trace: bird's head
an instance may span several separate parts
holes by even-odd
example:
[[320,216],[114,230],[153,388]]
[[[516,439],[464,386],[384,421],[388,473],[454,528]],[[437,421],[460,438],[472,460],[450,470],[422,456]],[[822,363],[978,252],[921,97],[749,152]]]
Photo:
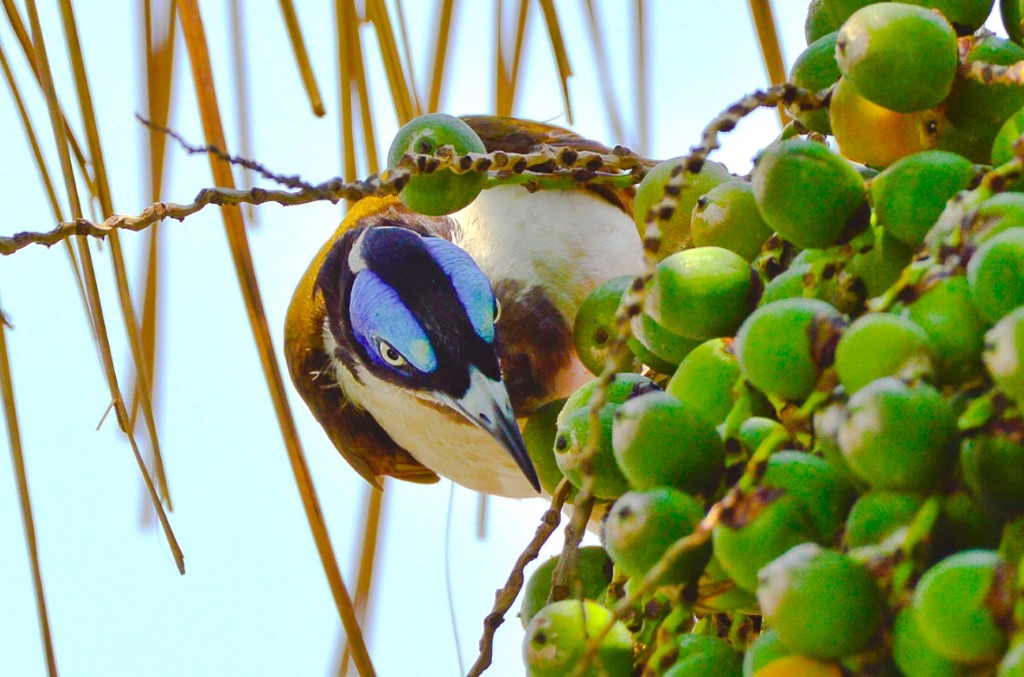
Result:
[[[335,243],[321,267],[316,284],[323,294],[330,332],[341,349],[337,357],[355,374],[357,364],[377,378],[391,383],[420,398],[447,407],[490,434],[512,458],[535,489],[539,489],[538,479],[525,447],[500,370],[496,342],[496,324],[500,310],[489,281],[466,252],[445,239],[418,232],[405,223],[389,224],[386,220],[378,225],[351,230]],[[401,420],[403,411],[387,412]]]

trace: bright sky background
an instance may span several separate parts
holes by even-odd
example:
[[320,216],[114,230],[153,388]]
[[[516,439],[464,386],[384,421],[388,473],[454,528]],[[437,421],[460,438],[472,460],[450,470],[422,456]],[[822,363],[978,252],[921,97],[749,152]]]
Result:
[[[217,210],[208,209],[182,223],[165,223],[157,397],[161,438],[175,507],[170,519],[186,556],[187,575],[179,577],[161,533],[140,526],[141,485],[135,462],[112,417],[96,432],[109,396],[63,250],[32,247],[0,261],[0,304],[14,325],[8,339],[58,666],[65,675],[327,675],[341,636],[337,614],[305,520],[261,373]],[[379,675],[454,675],[459,670],[445,587],[444,528],[450,484],[428,486],[389,483],[378,583],[367,636]],[[652,128],[649,154],[662,159],[684,153],[716,111],[767,82],[745,1],[649,1]],[[316,120],[309,111],[275,1],[245,1],[256,158],[274,170],[318,181],[339,172],[334,19],[325,2],[296,2],[329,117]],[[146,205],[141,129],[132,117],[144,101],[136,2],[78,2],[78,19],[117,211],[134,214]],[[483,618],[546,506],[538,500],[492,502],[487,540],[475,538],[476,496],[459,488],[455,493],[451,570],[458,634],[466,667],[474,661]],[[340,207],[323,204],[292,208],[261,206],[249,239],[278,352],[285,309],[300,273],[339,220]],[[10,456],[0,452],[0,674],[37,675],[45,670]],[[360,512],[366,486],[336,453],[297,395],[288,393],[346,582],[353,588]],[[54,225],[7,87],[0,87],[0,197],[5,207],[0,233],[49,229]],[[492,2],[460,2],[444,109],[455,114],[491,111]],[[575,77],[570,81],[578,132],[611,143],[637,141],[610,137],[579,1],[558,0]],[[540,29],[526,53],[517,115],[566,124],[548,41]],[[236,138],[225,0],[201,2],[228,139]],[[632,3],[608,1],[600,4],[619,95],[629,100],[632,84]],[[767,111],[741,124],[718,158],[739,174],[748,171],[752,154],[778,133],[777,119]],[[6,22],[0,19],[0,42],[14,65],[56,179],[58,170],[43,103]],[[76,129],[78,117],[55,1],[41,0],[40,10],[59,92]],[[166,200],[186,202],[211,181],[206,158],[188,157],[173,146]],[[185,51],[180,44],[172,126],[193,141],[202,139]],[[492,676],[521,675],[521,628],[514,610],[498,633]],[[107,317],[120,365],[128,362],[106,246],[94,246]],[[776,0],[776,14],[788,64],[802,50],[805,0]],[[426,64],[435,2],[404,3],[419,63]],[[383,155],[396,128],[382,70],[369,60]],[[143,236],[126,234],[130,274],[140,276]],[[544,551],[554,555],[562,544],[560,529]],[[372,31],[365,31],[366,49],[373,53]]]

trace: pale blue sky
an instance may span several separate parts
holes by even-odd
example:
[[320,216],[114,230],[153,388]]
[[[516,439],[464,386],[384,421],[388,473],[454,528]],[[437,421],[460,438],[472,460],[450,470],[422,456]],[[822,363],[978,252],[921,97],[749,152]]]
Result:
[[[14,326],[8,338],[58,665],[65,675],[324,675],[331,664],[339,634],[337,616],[301,507],[262,377],[218,214],[211,208],[184,221],[164,224],[163,316],[157,386],[161,437],[176,509],[170,518],[186,557],[187,576],[179,577],[161,534],[139,527],[141,495],[137,468],[112,419],[95,431],[109,399],[63,250],[32,247],[0,262],[0,301]],[[726,104],[766,83],[746,2],[649,1],[652,157],[677,156],[698,140],[701,127]],[[430,486],[391,484],[369,638],[370,652],[380,675],[453,675],[458,670],[442,567],[448,484]],[[313,118],[300,85],[276,1],[245,2],[251,74],[255,157],[271,168],[317,181],[339,172],[334,22],[326,3],[296,3],[329,117]],[[78,2],[78,17],[117,211],[133,213],[145,206],[140,128],[133,118],[142,98],[135,2]],[[452,574],[458,630],[467,667],[475,659],[482,619],[546,506],[539,501],[493,501],[488,539],[474,538],[476,496],[457,489],[452,540]],[[41,675],[44,665],[9,453],[0,453],[0,673]],[[323,204],[294,208],[260,207],[258,228],[249,232],[266,309],[278,350],[285,309],[298,277],[340,216],[339,207]],[[291,404],[347,583],[354,583],[354,552],[365,485],[333,449],[298,397]],[[0,232],[50,229],[52,218],[6,87],[0,87],[0,192],[5,214]],[[490,111],[491,2],[461,2],[444,109],[455,114]],[[612,138],[603,113],[581,12],[584,2],[558,1],[575,77],[570,82],[578,131],[610,143],[636,141]],[[523,87],[516,114],[565,124],[551,53],[542,30],[525,55]],[[227,44],[226,1],[201,2],[229,140],[235,118]],[[600,2],[619,93],[630,97],[633,38],[625,2]],[[719,157],[735,172],[746,172],[752,155],[779,131],[775,116],[767,111],[742,124]],[[211,182],[207,160],[172,149],[166,199],[185,203]],[[54,1],[41,0],[40,9],[61,97],[76,128],[77,110]],[[0,41],[14,66],[53,168],[57,169],[42,102],[5,21],[0,21]],[[182,46],[172,126],[191,140],[202,139]],[[513,611],[499,633],[492,676],[520,675],[521,626]],[[802,49],[804,0],[776,0],[785,55],[790,63]],[[116,355],[127,364],[107,249],[94,248]],[[382,70],[369,60],[382,154],[396,128]],[[418,53],[426,55],[434,2],[404,3]],[[140,274],[143,236],[124,235],[132,276]],[[544,552],[556,553],[563,537],[558,531]]]

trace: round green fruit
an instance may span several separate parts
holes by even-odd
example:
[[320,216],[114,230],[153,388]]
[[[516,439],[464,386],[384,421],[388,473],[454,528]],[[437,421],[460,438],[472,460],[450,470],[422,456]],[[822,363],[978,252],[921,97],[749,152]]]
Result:
[[[605,523],[604,541],[606,549],[617,567],[631,577],[645,577],[659,561],[668,549],[679,540],[691,534],[704,517],[703,507],[691,496],[671,488],[664,487],[645,491],[632,491],[619,498],[612,507]],[[711,543],[704,543],[684,553],[674,561],[664,576],[657,581],[659,585],[686,583],[699,579],[711,556]]]
[[[447,114],[433,113],[417,117],[402,127],[393,141],[388,154],[388,167],[395,167],[405,153],[432,154],[445,145],[453,146],[457,154],[486,153],[486,148],[476,132],[460,119]],[[469,205],[483,189],[487,179],[486,172],[468,172],[461,175],[446,169],[412,176],[399,195],[402,202],[412,210],[425,215],[438,216],[452,213]]]
[[856,11],[864,7],[880,2],[886,2],[889,0],[822,0],[822,3],[837,28],[842,26]]
[[756,303],[758,289],[756,273],[742,257],[728,250],[717,247],[703,247],[678,252],[658,264],[646,305],[647,311],[655,321],[670,331],[685,337],[702,341],[723,336],[731,336]]
[[1019,44],[1024,40],[1024,11],[1024,0],[1000,0],[1000,12],[1003,24],[1007,32],[1012,39]]
[[742,657],[726,640],[705,635],[686,634],[676,641],[678,654],[675,663],[664,673],[664,677],[703,677],[707,675],[714,675],[718,677],[742,677]]
[[[528,677],[564,677],[578,666],[590,640],[603,630],[613,618],[610,611],[594,602],[574,600],[564,600],[550,604],[540,610],[527,626],[523,646],[523,657]],[[611,631],[600,643],[596,659],[583,674],[589,677],[627,677],[631,674],[633,658],[632,638],[629,631],[621,621],[615,621]]]
[[[801,87],[816,92],[826,89],[836,82],[841,74],[835,56],[838,32],[831,32],[810,43],[806,49],[797,57],[790,72],[789,81]],[[827,107],[811,111],[804,111],[794,105],[789,107],[789,112],[809,130],[825,135],[831,134]]]
[[561,399],[546,404],[530,415],[523,428],[522,433],[528,454],[540,481],[542,489],[549,495],[554,495],[559,483],[563,478],[562,472],[559,470],[553,449],[558,429],[557,418],[567,400]]
[[[1024,105],[1024,92],[1019,87],[995,82],[985,83],[969,78],[959,78],[954,81],[952,90],[944,105],[945,117],[949,124],[938,143],[940,149],[953,151],[979,164],[990,164],[992,148],[995,137],[1002,125],[1018,110]],[[979,62],[1007,66],[1024,59],[1024,48],[1009,40],[992,35],[976,38],[965,59],[965,63]]]
[[679,401],[669,393],[649,393],[623,403],[615,414],[612,433],[614,455],[620,469],[633,489],[644,490],[667,486],[691,494],[711,495],[719,485],[724,469],[724,454],[722,442],[714,427],[697,408]]
[[978,206],[978,216],[972,227],[973,242],[980,245],[995,236],[1013,228],[1024,227],[1024,194],[1017,192],[1006,192],[989,197]]
[[[612,427],[615,413],[620,405],[614,404],[607,404],[599,412],[601,435],[592,459],[593,493],[597,498],[612,499],[619,497],[629,489],[629,485],[615,461],[612,446]],[[565,417],[559,425],[554,444],[554,451],[557,464],[563,475],[578,489],[583,485],[583,452],[590,435],[589,410],[584,407]]]
[[840,24],[835,23],[825,8],[823,0],[811,0],[808,9],[804,25],[804,32],[805,40],[808,45],[829,33],[836,32]]
[[691,216],[691,227],[693,242],[696,247],[715,246],[730,250],[748,261],[753,261],[759,254],[764,243],[772,234],[771,228],[764,222],[753,195],[753,188],[750,182],[741,180],[731,180],[714,187],[698,200]]
[[921,634],[911,607],[906,607],[897,616],[894,624],[892,652],[894,661],[902,673],[908,677],[966,677],[968,669],[958,663],[935,652]]
[[797,497],[804,502],[810,517],[817,529],[817,541],[821,543],[831,543],[835,541],[850,509],[857,496],[856,488],[824,460],[812,454],[800,451],[786,450],[774,453],[767,463],[761,486],[783,490]]
[[910,386],[890,376],[874,381],[856,392],[849,400],[846,420],[839,426],[837,440],[851,469],[875,489],[909,492],[924,492],[932,490],[955,465],[957,449],[957,431],[956,416],[950,404],[935,388],[923,383]]
[[940,509],[932,533],[932,557],[938,559],[961,551],[979,549],[990,550],[998,547],[1003,532],[1003,521],[1001,516],[991,510],[964,489],[959,489],[942,498]]
[[1001,588],[1012,583],[1012,574],[1007,571],[1008,567],[995,552],[984,550],[972,550],[953,555],[943,560],[925,572],[914,591],[912,607],[919,631],[929,646],[937,653],[951,660],[970,665],[989,663],[999,659],[1007,647],[1008,639],[1001,626],[1010,612],[1012,593]]
[[991,13],[995,0],[902,0],[908,4],[915,5],[940,12],[954,27],[958,35],[965,36],[970,35],[982,27]]
[[855,253],[845,269],[863,283],[867,297],[871,298],[882,294],[898,281],[902,272],[913,258],[914,249],[890,235],[882,229],[875,229],[875,242],[869,250]]
[[[660,260],[692,245],[690,215],[699,198],[717,185],[731,179],[731,175],[725,166],[707,159],[696,174],[687,173],[685,185],[678,197],[678,201],[670,219],[662,225],[661,239],[656,255]],[[645,238],[647,217],[651,214],[656,217],[665,194],[665,185],[681,170],[680,164],[685,158],[679,157],[663,161],[648,172],[638,186],[634,204],[634,218],[641,238]]]
[[759,574],[758,599],[766,619],[785,645],[802,655],[820,659],[836,659],[856,652],[864,648],[882,621],[886,608],[884,595],[867,568],[844,553],[825,549],[813,543],[804,543],[793,548],[763,568]]
[[894,533],[909,523],[924,503],[924,499],[915,494],[886,491],[870,491],[861,495],[853,505],[849,512],[844,533],[844,539],[847,546],[853,548],[882,543]]
[[[647,376],[628,372],[614,374],[605,391],[606,399],[606,404],[621,404],[630,399],[649,392],[662,390],[660,386]],[[571,415],[582,409],[587,409],[601,379],[593,379],[579,387],[566,401],[556,420],[559,427]]]
[[1014,156],[1014,148],[1018,139],[1024,134],[1024,108],[1021,108],[1007,119],[999,129],[993,142],[991,157],[993,166],[1000,166],[1010,161]]
[[754,168],[752,180],[755,199],[765,222],[783,238],[802,248],[825,248],[837,243],[852,220],[863,211],[865,192],[863,180],[851,164],[821,143],[797,138],[772,144],[761,153]]
[[1024,228],[1015,228],[1003,232],[987,240],[972,256],[967,267],[967,278],[970,285],[971,298],[980,315],[990,323],[995,323],[1010,312],[1024,304]]
[[961,383],[977,375],[980,363],[979,358],[983,349],[986,324],[979,315],[971,301],[970,286],[964,274],[944,278],[934,283],[906,307],[904,314],[928,335],[936,363],[938,377],[944,383]]
[[663,326],[647,313],[643,312],[632,318],[630,325],[632,336],[627,342],[631,350],[635,348],[635,343],[639,343],[645,353],[655,356],[663,364],[647,365],[664,374],[664,369],[658,368],[664,365],[668,365],[668,373],[674,372],[674,368],[697,346],[702,342],[698,339],[688,338],[671,331]]
[[864,7],[853,14],[840,29],[836,49],[836,57],[842,74],[865,97],[879,106],[901,113],[910,113],[933,108],[942,102],[950,92],[959,62],[956,33],[950,24],[939,14],[923,8],[897,2],[884,2]]
[[[604,369],[609,351],[609,346],[616,333],[615,315],[623,295],[632,283],[633,276],[627,275],[611,279],[601,284],[588,295],[578,309],[574,322],[573,337],[577,355],[585,367],[595,375],[599,375]],[[615,365],[618,372],[627,370],[632,360],[627,352]]]
[[773,487],[757,487],[743,497],[733,510],[724,513],[712,533],[714,552],[722,568],[738,586],[750,592],[757,592],[757,574],[761,568],[791,548],[802,543],[816,541],[819,537],[819,529],[805,502],[799,497],[784,490]]
[[[577,566],[579,589],[570,593],[572,599],[599,600],[612,580],[613,568],[612,562],[601,546],[585,546],[578,549]],[[546,604],[551,592],[553,572],[560,557],[555,556],[548,559],[534,570],[524,587],[520,617],[525,628],[533,618]]]
[[892,376],[910,381],[934,371],[928,337],[922,329],[906,318],[886,313],[873,313],[863,315],[853,322],[846,330],[836,346],[835,357],[836,372],[847,393],[851,395],[878,378]]
[[931,150],[905,156],[888,167],[872,181],[870,193],[877,221],[889,234],[914,248],[923,242],[926,234],[942,213],[948,200],[960,191],[967,189],[975,177],[974,165],[968,160],[958,154],[937,150]]
[[[994,432],[972,436],[963,440],[960,455],[964,477],[973,494],[984,504],[1003,513],[1024,514],[1024,443],[1019,436]],[[1019,430],[1024,421],[1018,419],[1012,422]]]
[[747,380],[764,393],[793,401],[802,401],[813,391],[821,372],[831,364],[832,349],[843,325],[842,316],[830,305],[820,300],[800,298],[779,301],[758,308],[742,325],[737,333],[735,347],[741,371]]
[[666,392],[701,412],[707,420],[717,424],[723,422],[737,399],[734,389],[740,376],[739,364],[733,348],[734,340],[727,338],[718,338],[702,343],[691,351],[681,363],[666,386]]

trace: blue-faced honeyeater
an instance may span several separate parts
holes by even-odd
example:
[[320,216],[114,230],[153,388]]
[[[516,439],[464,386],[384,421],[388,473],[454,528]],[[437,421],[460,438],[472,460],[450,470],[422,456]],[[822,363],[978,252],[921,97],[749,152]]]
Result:
[[[641,244],[632,217],[632,194],[626,190],[586,189],[529,191],[520,185],[486,189],[467,207],[448,216],[422,216],[411,211],[395,198],[367,198],[355,204],[312,262],[299,283],[287,313],[284,350],[293,382],[334,445],[359,474],[376,486],[383,475],[416,482],[433,482],[441,475],[474,490],[509,497],[535,496],[540,487],[516,421],[545,403],[567,395],[591,377],[576,357],[571,333],[577,308],[592,289],[611,278],[641,270]],[[508,118],[471,116],[463,118],[482,139],[487,151],[528,152],[540,144],[606,152],[607,148],[555,126]]]

